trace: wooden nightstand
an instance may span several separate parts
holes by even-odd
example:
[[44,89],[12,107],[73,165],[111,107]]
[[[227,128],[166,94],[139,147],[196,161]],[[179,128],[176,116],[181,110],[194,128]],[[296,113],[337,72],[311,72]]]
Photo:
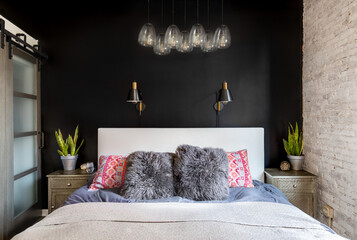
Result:
[[59,170],[47,175],[48,181],[48,213],[50,213],[56,209],[61,206],[61,205],[67,198],[71,194],[76,190],[84,185],[88,182],[92,175],[92,173],[87,173],[81,169],[77,169],[73,171],[69,171]]
[[313,217],[316,217],[316,200],[317,184],[316,182],[317,176],[305,171],[295,171],[297,170],[284,171],[274,168],[265,169],[265,177],[266,183],[274,185],[282,191],[289,201],[291,203],[306,213]]

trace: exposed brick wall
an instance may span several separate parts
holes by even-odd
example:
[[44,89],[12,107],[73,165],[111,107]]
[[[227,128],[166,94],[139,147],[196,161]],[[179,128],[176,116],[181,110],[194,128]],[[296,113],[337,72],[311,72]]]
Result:
[[303,98],[304,152],[306,156],[304,168],[318,176],[318,219],[323,222],[327,222],[325,218],[321,213],[321,207],[326,203],[335,209],[332,227],[337,233],[352,239],[357,239],[357,0],[304,0],[303,26],[304,30],[303,43]]

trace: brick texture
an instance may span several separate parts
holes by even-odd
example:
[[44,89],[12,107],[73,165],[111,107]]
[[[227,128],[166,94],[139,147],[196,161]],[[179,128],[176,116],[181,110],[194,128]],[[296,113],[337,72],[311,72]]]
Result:
[[343,236],[353,239],[357,239],[357,0],[304,0],[303,26],[304,30],[303,41],[303,100],[304,152],[306,157],[304,168],[318,176],[318,219],[327,224],[327,219],[321,214],[321,207],[326,203],[334,208],[334,217],[331,228]]

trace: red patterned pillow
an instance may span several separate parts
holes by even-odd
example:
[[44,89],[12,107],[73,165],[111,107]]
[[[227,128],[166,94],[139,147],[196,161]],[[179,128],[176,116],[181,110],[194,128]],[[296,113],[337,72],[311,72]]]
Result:
[[107,155],[109,156],[100,156],[98,170],[96,173],[92,183],[89,187],[89,191],[95,191],[101,189],[118,188],[122,186],[124,179],[125,175],[126,165],[127,156]]
[[249,167],[248,162],[247,150],[239,150],[241,151],[233,152],[227,152],[227,154],[229,161],[229,187],[254,187],[251,176]]

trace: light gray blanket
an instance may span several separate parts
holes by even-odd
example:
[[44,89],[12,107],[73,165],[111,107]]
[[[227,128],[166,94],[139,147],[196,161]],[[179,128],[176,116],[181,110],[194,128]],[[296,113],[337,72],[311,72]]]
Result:
[[14,237],[15,240],[30,239],[50,239],[54,240],[73,239],[103,239],[107,240],[114,239],[123,239],[127,240],[136,239],[154,240],[163,239],[193,239],[197,240],[218,239],[265,239],[327,239],[331,240],[343,238],[333,233],[318,221],[307,215],[295,207],[284,204],[264,202],[241,202],[205,204],[201,203],[112,203],[84,203],[69,205],[56,210],[41,221]]

